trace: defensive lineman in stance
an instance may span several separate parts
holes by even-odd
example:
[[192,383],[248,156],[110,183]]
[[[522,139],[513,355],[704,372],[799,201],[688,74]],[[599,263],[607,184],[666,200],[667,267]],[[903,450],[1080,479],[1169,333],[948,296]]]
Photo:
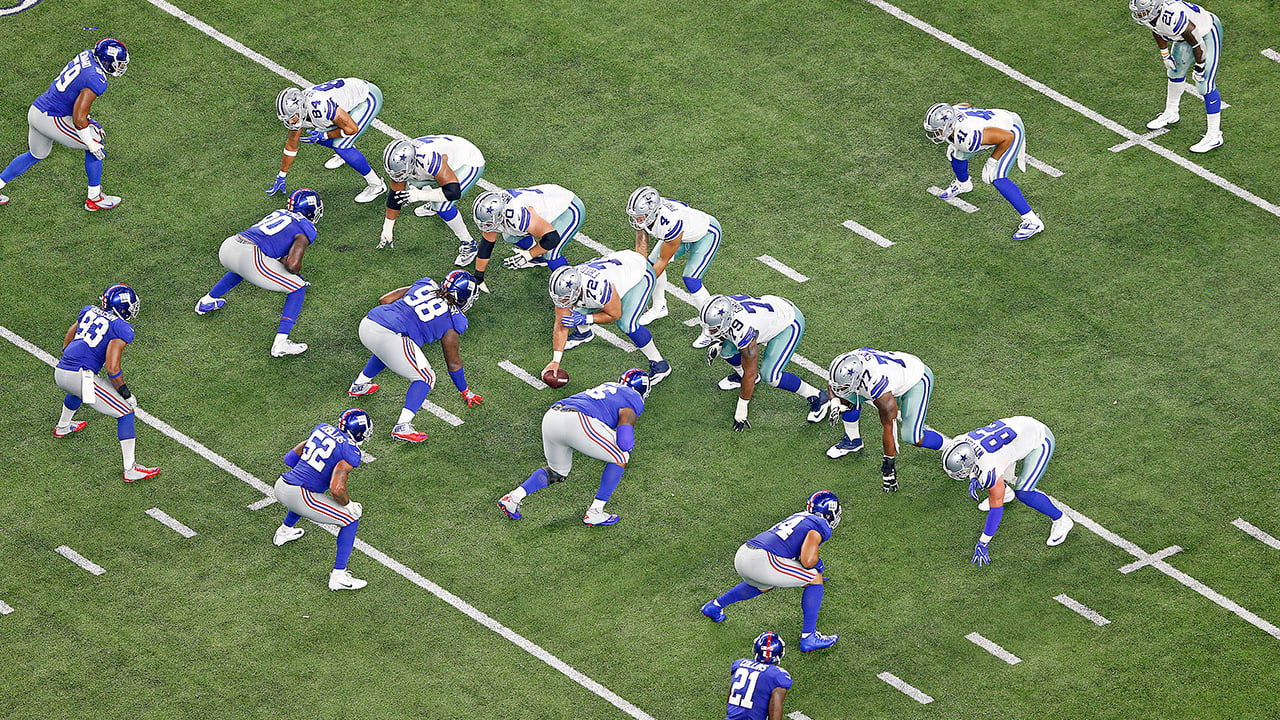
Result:
[[618,486],[635,444],[634,424],[643,411],[650,387],[648,375],[638,369],[630,369],[623,373],[618,382],[608,382],[558,402],[545,413],[542,422],[542,437],[547,465],[534,471],[525,482],[497,501],[499,508],[511,519],[521,519],[520,506],[527,496],[553,483],[563,481],[572,468],[573,450],[606,462],[597,496],[584,515],[584,524],[591,526],[607,526],[618,522],[618,515],[608,513],[604,506]]
[[460,335],[469,327],[465,314],[476,298],[476,285],[471,275],[463,270],[452,270],[440,286],[429,277],[421,278],[412,285],[386,293],[360,323],[359,334],[361,341],[373,354],[348,391],[352,398],[377,392],[379,386],[371,381],[385,368],[391,368],[396,374],[411,380],[402,411],[392,434],[395,439],[415,443],[427,440],[427,434],[416,430],[411,423],[435,384],[435,376],[421,349],[426,345],[439,341],[452,382],[470,407],[481,405],[483,398],[471,390],[467,383],[459,350]]
[[700,612],[717,623],[725,620],[724,608],[733,603],[753,598],[775,587],[802,587],[803,630],[800,639],[801,651],[807,652],[832,646],[838,641],[838,635],[822,635],[815,630],[824,590],[824,565],[819,557],[819,546],[830,538],[833,530],[840,523],[841,507],[835,494],[825,489],[810,495],[805,511],[794,514],[740,546],[735,556],[734,565],[743,582],[703,606]]
[[353,548],[359,520],[363,512],[361,504],[349,498],[347,482],[349,472],[361,463],[362,453],[359,447],[371,435],[372,421],[362,409],[349,409],[340,416],[336,427],[323,423],[315,426],[310,436],[287,453],[283,460],[291,469],[279,477],[274,486],[275,497],[288,511],[283,523],[274,533],[273,544],[279,547],[304,535],[304,529],[296,527],[298,520],[304,517],[317,523],[339,526],[336,558],[328,583],[330,590],[353,590],[365,587],[368,581],[352,577],[346,567]]
[[279,93],[276,100],[277,116],[288,129],[280,173],[265,193],[286,192],[286,175],[296,156],[300,142],[322,145],[336,152],[325,165],[331,169],[347,163],[366,179],[367,187],[355,197],[357,203],[371,202],[387,190],[386,185],[371,167],[362,153],[353,144],[369,127],[380,111],[383,100],[381,90],[375,85],[359,78],[340,78],[308,89],[286,88]]
[[[126,72],[130,56],[124,44],[111,37],[100,41],[91,49],[83,50],[67,64],[45,93],[38,97],[27,111],[29,151],[18,156],[0,173],[0,190],[49,155],[55,142],[69,148],[84,151],[88,190],[85,209],[91,211],[115,208],[122,198],[101,194],[101,180],[105,155],[102,127],[89,116],[92,102],[108,90],[107,76],[120,77]],[[0,205],[6,204],[10,199],[0,193]]]
[[945,199],[973,190],[967,161],[989,150],[992,154],[983,167],[982,180],[996,188],[1021,216],[1021,223],[1012,238],[1026,239],[1042,231],[1045,225],[1031,209],[1018,187],[1008,176],[1015,164],[1025,172],[1026,153],[1025,130],[1021,116],[1007,110],[974,108],[966,104],[950,105],[939,102],[928,109],[924,123],[926,134],[934,143],[947,143],[947,152],[956,180],[939,196]]
[[785,370],[803,334],[805,325],[804,316],[792,302],[777,296],[715,295],[703,306],[699,319],[703,327],[703,334],[713,341],[706,357],[709,365],[718,357],[723,357],[733,369],[730,375],[720,381],[717,386],[725,392],[740,388],[740,395],[734,415],[733,427],[736,432],[749,428],[748,407],[758,380],[762,378],[771,386],[796,393],[810,403],[809,423],[820,422],[826,412],[829,397],[826,391],[817,389]]
[[559,368],[564,351],[591,340],[594,336],[591,325],[616,322],[618,329],[625,333],[648,359],[650,383],[654,386],[672,373],[671,367],[658,350],[648,329],[640,324],[639,318],[653,291],[654,277],[652,265],[637,251],[621,250],[579,265],[559,268],[552,273],[549,284],[549,292],[556,308],[553,330],[553,358],[543,372]]
[[475,276],[482,290],[489,292],[484,277],[495,243],[499,236],[516,247],[516,254],[504,260],[504,267],[515,269],[543,266],[553,271],[568,264],[562,253],[581,226],[585,210],[583,203],[573,192],[554,184],[543,184],[530,187],[486,192],[478,196],[473,206],[473,218],[482,235],[475,266]]
[[1158,129],[1180,121],[1179,107],[1182,94],[1187,91],[1186,77],[1189,70],[1197,90],[1203,98],[1207,114],[1207,131],[1201,140],[1189,148],[1192,152],[1203,153],[1223,145],[1223,138],[1220,127],[1221,99],[1215,82],[1220,58],[1223,29],[1217,16],[1196,4],[1182,0],[1130,0],[1131,14],[1135,22],[1151,31],[1161,54],[1168,78],[1165,110],[1146,125],[1150,129]]
[[314,190],[303,188],[290,195],[286,209],[273,212],[253,226],[224,240],[219,251],[219,261],[228,271],[196,305],[195,311],[199,316],[226,306],[225,294],[247,278],[255,286],[270,291],[287,293],[281,320],[270,351],[273,357],[299,354],[307,350],[308,345],[290,340],[289,335],[302,308],[308,284],[299,274],[304,251],[316,238],[315,222],[323,216],[323,204]]
[[728,695],[726,720],[783,720],[783,701],[788,689],[792,686],[792,679],[789,673],[778,665],[785,653],[785,643],[776,632],[767,631],[758,635],[753,644],[754,659],[739,659],[733,662],[730,669],[731,686]]
[[838,458],[861,449],[863,445],[859,431],[860,410],[863,403],[870,401],[878,410],[883,429],[882,489],[886,492],[897,491],[896,458],[898,453],[896,425],[901,422],[900,436],[902,440],[918,447],[940,450],[947,439],[924,423],[934,383],[933,372],[916,356],[906,353],[864,348],[836,357],[829,367],[829,385],[832,401],[830,408],[831,418],[834,423],[837,415],[843,420],[845,433],[840,442],[828,449],[827,457]]
[[[74,420],[75,411],[85,402],[100,413],[117,419],[117,432],[123,455],[123,480],[127,482],[154,477],[161,469],[138,466],[135,461],[135,411],[138,401],[126,385],[120,366],[124,349],[134,339],[134,330],[129,321],[137,315],[140,305],[137,293],[127,285],[118,284],[108,287],[101,297],[101,307],[85,306],[66,333],[62,358],[55,368],[55,383],[66,392],[61,416],[54,430],[55,438],[62,438],[83,429],[88,423]],[[105,367],[109,383],[97,374]]]
[[[640,317],[644,325],[668,315],[666,295],[666,268],[671,261],[688,256],[682,272],[684,285],[693,297],[696,309],[700,310],[711,297],[703,285],[702,278],[714,258],[720,244],[721,228],[717,219],[682,202],[661,197],[655,188],[646,186],[637,189],[630,197],[626,209],[630,223],[637,233],[637,247],[644,247],[650,237],[658,242],[649,254],[657,280],[653,296],[652,308]],[[700,334],[693,346],[698,349],[710,345],[711,339]]]
[[393,246],[393,228],[401,209],[409,202],[423,202],[414,212],[420,216],[438,215],[459,239],[460,244],[455,264],[462,267],[470,264],[477,254],[477,245],[455,204],[482,176],[485,165],[484,156],[476,146],[463,138],[449,135],[421,136],[414,140],[393,140],[384,150],[384,167],[391,180],[391,190],[387,196],[387,206],[378,248]]
[[[1007,499],[1006,486],[1012,487],[1016,499],[1049,517],[1052,523],[1047,545],[1052,546],[1061,545],[1075,523],[1044,494],[1035,488],[1053,454],[1055,439],[1049,428],[1034,418],[1015,415],[954,438],[941,453],[944,470],[953,479],[969,482],[969,494],[976,501],[984,489],[989,509],[984,529],[976,545],[972,562],[983,566],[990,563],[989,544],[1001,521],[1004,503]],[[1022,463],[1021,473],[1014,473],[1018,462]]]

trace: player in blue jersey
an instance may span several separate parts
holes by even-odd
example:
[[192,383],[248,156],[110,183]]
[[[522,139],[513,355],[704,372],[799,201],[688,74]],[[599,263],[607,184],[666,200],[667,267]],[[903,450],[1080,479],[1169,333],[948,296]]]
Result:
[[306,352],[308,345],[290,340],[289,335],[302,309],[308,284],[299,273],[304,252],[316,238],[315,222],[323,216],[323,204],[314,190],[305,188],[296,191],[289,197],[286,209],[273,212],[251,227],[225,239],[220,248],[219,260],[228,271],[196,305],[195,314],[202,315],[226,306],[225,294],[247,278],[255,286],[269,291],[286,293],[282,317],[270,350],[273,358]]
[[[137,400],[125,383],[121,364],[124,347],[134,340],[134,330],[129,320],[137,316],[141,304],[136,293],[129,285],[117,284],[109,287],[101,297],[100,307],[86,306],[81,309],[76,322],[71,325],[65,336],[63,356],[55,368],[55,383],[66,392],[61,416],[54,430],[55,437],[62,438],[83,429],[88,423],[74,420],[75,411],[84,403],[101,413],[117,419],[117,432],[123,454],[124,482],[155,477],[161,470],[137,465],[135,461],[135,412]],[[106,379],[97,374],[105,368]]]
[[460,337],[469,327],[465,314],[476,298],[476,284],[469,272],[454,269],[440,285],[427,276],[410,285],[386,293],[361,322],[359,328],[359,339],[372,354],[364,369],[348,390],[352,398],[374,393],[380,387],[371,380],[386,368],[411,381],[401,413],[392,433],[394,439],[416,443],[425,441],[428,433],[417,431],[411,423],[435,384],[435,375],[422,350],[428,344],[439,342],[452,381],[469,407],[479,406],[484,399],[469,388],[459,350]]
[[730,675],[731,688],[728,694],[726,720],[783,720],[783,702],[788,689],[792,687],[792,679],[789,673],[778,665],[785,653],[785,643],[776,632],[766,631],[758,636],[753,643],[754,659],[738,659],[731,664]]
[[808,499],[806,511],[794,514],[740,546],[735,556],[734,565],[743,582],[703,606],[700,612],[717,623],[725,620],[724,607],[733,603],[753,598],[775,587],[805,587],[802,597],[803,630],[800,636],[800,648],[804,652],[830,647],[838,641],[838,635],[824,635],[815,631],[824,590],[824,565],[819,557],[819,546],[830,538],[833,530],[840,523],[841,507],[835,494],[825,489],[812,494]]
[[363,455],[359,447],[371,434],[373,423],[365,411],[355,408],[343,412],[335,426],[323,423],[315,426],[310,435],[286,454],[284,461],[291,469],[279,477],[274,486],[275,497],[288,511],[283,523],[274,534],[273,543],[279,547],[304,535],[304,529],[296,527],[298,520],[304,517],[318,524],[338,525],[336,559],[328,583],[330,590],[352,590],[366,587],[367,581],[353,577],[347,569],[348,560],[353,548],[359,520],[363,512],[362,505],[350,499],[347,486],[349,472],[360,465]]
[[386,186],[354,144],[370,126],[380,111],[383,101],[382,93],[378,86],[358,78],[350,77],[337,79],[306,89],[291,87],[281,91],[276,98],[276,114],[288,130],[279,174],[265,193],[286,192],[286,175],[296,157],[300,142],[322,145],[336,152],[325,164],[325,168],[334,169],[346,163],[366,179],[367,186],[354,198],[357,203],[371,202],[386,191]]
[[[121,77],[127,69],[130,56],[124,44],[112,37],[98,41],[93,48],[83,50],[67,64],[45,93],[36,99],[27,111],[29,151],[18,156],[0,173],[0,190],[50,154],[54,143],[84,152],[88,188],[85,210],[92,211],[114,208],[120,203],[120,197],[101,194],[101,180],[105,155],[102,127],[89,116],[92,102],[108,90],[107,76]],[[0,205],[6,204],[10,199],[0,193]]]
[[618,522],[618,515],[607,513],[604,506],[618,486],[635,444],[634,424],[643,411],[650,387],[648,374],[635,368],[625,371],[618,382],[608,382],[557,402],[543,415],[542,438],[547,465],[534,471],[525,482],[497,501],[499,508],[511,519],[521,519],[520,507],[526,496],[564,479],[571,470],[574,450],[606,463],[597,495],[584,516],[584,524],[591,526],[608,526]]

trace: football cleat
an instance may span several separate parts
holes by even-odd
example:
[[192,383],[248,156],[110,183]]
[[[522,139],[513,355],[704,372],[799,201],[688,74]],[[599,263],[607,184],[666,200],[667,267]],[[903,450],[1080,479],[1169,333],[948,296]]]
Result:
[[273,544],[278,547],[286,543],[302,537],[305,532],[304,528],[286,526],[282,524],[275,532],[273,539]]
[[834,459],[859,451],[865,446],[861,438],[852,441],[846,433],[838,443],[829,448],[826,452],[827,457]]
[[102,194],[98,199],[86,199],[84,206],[86,210],[91,212],[101,210],[113,209],[118,206],[121,201],[121,197]]
[[501,498],[498,502],[498,506],[508,518],[515,520],[521,519],[522,516],[519,510],[520,504],[513,499],[509,494]]
[[133,468],[124,471],[123,478],[125,482],[133,482],[137,480],[152,478],[159,474],[161,468],[149,468],[135,464]]
[[281,357],[300,354],[304,352],[308,349],[308,345],[304,343],[297,343],[287,337],[273,341],[270,353],[272,357]]
[[662,360],[657,362],[650,362],[649,369],[649,387],[655,386],[673,372],[670,364],[667,360]]
[[800,640],[800,648],[802,652],[809,652],[830,647],[834,645],[838,640],[839,635],[824,635],[815,631],[814,633],[802,634]]
[[73,421],[70,426],[65,428],[57,426],[55,426],[54,433],[55,438],[61,438],[66,437],[73,433],[77,432],[83,429],[87,426],[87,421],[80,420],[78,421]]
[[[1003,501],[1003,505],[1007,505],[1016,498],[1016,492],[1006,483]],[[990,510],[990,498],[988,497],[982,500],[978,505],[978,509],[981,511],[986,512]]]
[[384,181],[379,177],[376,184],[370,184],[354,198],[356,203],[367,203],[373,201],[382,195],[387,191],[387,187]]
[[350,397],[359,397],[373,394],[379,389],[379,385],[375,383],[353,383],[350,387],[348,393]]
[[335,569],[331,571],[328,583],[329,590],[354,590],[363,588],[367,585],[367,581],[353,577],[348,570],[344,569],[340,570]]
[[642,325],[647,325],[655,320],[667,317],[669,314],[669,308],[665,302],[659,305],[655,305],[650,309],[644,312],[638,321]]
[[807,417],[808,423],[818,423],[823,421],[828,416],[828,405],[830,398],[827,391],[823,390],[818,395],[809,399],[810,407],[810,411]]
[[609,513],[603,510],[598,510],[594,508],[589,508],[585,513],[583,521],[585,525],[594,527],[614,525],[620,520],[618,515]]
[[1180,120],[1180,115],[1175,113],[1162,112],[1146,124],[1146,127],[1151,130],[1157,130],[1176,123]]
[[1044,230],[1045,226],[1043,222],[1037,217],[1033,220],[1029,221],[1023,221],[1013,236],[1013,239],[1018,240],[1026,239]]
[[708,618],[717,623],[723,622],[726,617],[723,608],[713,600],[703,605],[701,609],[701,613]]
[[953,181],[948,188],[941,193],[938,197],[945,200],[956,197],[961,194],[967,193],[973,190],[973,184],[971,179],[962,182],[958,180]]
[[478,245],[473,243],[471,244],[464,244],[460,245],[455,260],[455,266],[464,267],[469,265],[476,260],[478,252]]
[[395,439],[413,443],[419,443],[425,441],[428,437],[427,433],[418,431],[413,426],[410,422],[398,423],[393,429],[392,435]]
[[10,201],[9,197],[2,194],[0,194],[0,205],[4,205],[6,204]]
[[1224,143],[1222,133],[1206,134],[1201,141],[1190,147],[1190,151],[1196,153],[1204,153],[1215,148],[1220,147]]
[[431,217],[437,215],[437,212],[431,203],[423,203],[414,209],[414,214],[419,217]]
[[335,154],[324,163],[324,167],[327,169],[335,169],[341,167],[345,162],[340,155]]
[[1058,520],[1053,521],[1050,535],[1046,542],[1047,546],[1056,546],[1061,544],[1074,526],[1074,520],[1064,512]]
[[202,315],[220,309],[226,305],[226,300],[222,298],[214,298],[211,302],[207,302],[202,299],[198,301],[194,312],[198,315]]
[[[735,372],[722,379],[717,385],[718,388],[724,391],[739,389],[741,386],[742,377],[739,373]],[[756,382],[759,383],[760,377],[757,373]]]
[[692,347],[696,349],[708,348],[714,341],[712,337],[704,330],[700,332],[693,342]]
[[566,351],[590,341],[594,338],[594,332],[590,330],[583,331],[576,327],[569,335],[566,341],[565,348]]

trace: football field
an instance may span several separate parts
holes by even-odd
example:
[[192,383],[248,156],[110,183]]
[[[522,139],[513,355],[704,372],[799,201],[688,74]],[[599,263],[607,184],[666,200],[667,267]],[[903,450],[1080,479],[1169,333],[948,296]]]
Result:
[[[730,666],[765,629],[788,641],[786,712],[794,718],[1280,718],[1280,495],[1277,491],[1280,203],[1280,7],[1255,0],[1215,0],[1225,31],[1220,73],[1225,145],[1204,155],[1187,151],[1205,132],[1204,103],[1184,96],[1180,122],[1154,137],[1145,126],[1164,103],[1164,70],[1151,35],[1131,21],[1125,3],[858,1],[388,3],[360,0],[322,7],[275,0],[48,1],[0,20],[7,70],[0,88],[0,166],[26,150],[26,109],[76,53],[109,35],[128,44],[131,67],[92,108],[106,132],[105,191],[124,198],[117,210],[85,213],[83,155],[62,147],[6,188],[0,220],[0,428],[7,441],[0,472],[0,718],[723,718]],[[731,430],[736,394],[715,389],[729,368],[692,349],[694,309],[678,297],[649,329],[675,370],[647,399],[630,465],[609,504],[616,527],[582,526],[603,465],[579,454],[569,478],[525,500],[522,521],[507,520],[494,503],[543,463],[540,417],[553,402],[647,363],[600,338],[566,353],[567,388],[539,390],[509,370],[538,375],[549,359],[553,315],[545,269],[505,270],[501,242],[460,347],[469,382],[486,402],[469,408],[445,377],[439,347],[423,348],[441,379],[414,423],[431,437],[417,446],[390,439],[408,382],[384,371],[378,394],[352,401],[345,392],[368,358],[355,329],[383,293],[451,270],[458,242],[441,221],[400,215],[394,248],[375,250],[385,204],[352,202],[365,183],[347,167],[326,170],[327,149],[302,147],[287,186],[316,188],[326,208],[301,273],[312,285],[292,337],[311,346],[299,357],[268,356],[284,296],[241,285],[218,313],[196,317],[191,308],[222,274],[218,245],[285,202],[262,193],[277,173],[285,134],[272,101],[286,85],[364,77],[385,94],[379,122],[355,143],[379,173],[390,138],[448,133],[471,139],[487,156],[484,182],[504,188],[559,183],[583,198],[586,219],[565,253],[573,264],[634,243],[624,204],[636,186],[651,185],[720,219],[724,240],[704,280],[710,292],[788,297],[808,319],[790,371],[819,386],[832,357],[863,346],[915,353],[936,375],[928,423],[949,437],[1012,415],[1032,415],[1052,428],[1058,446],[1038,488],[1068,507],[1078,524],[1061,547],[1045,547],[1050,521],[1017,501],[1006,510],[987,568],[969,564],[984,518],[932,451],[905,446],[898,459],[899,493],[880,492],[880,422],[864,411],[865,450],[834,461],[823,455],[841,429],[804,421],[808,406],[794,395],[759,384],[746,433]],[[77,311],[116,281],[134,286],[143,306],[123,369],[139,401],[138,462],[164,468],[156,479],[124,484],[113,421],[84,407],[85,432],[54,440],[61,397],[50,366]],[[350,494],[366,508],[350,570],[370,583],[357,593],[327,590],[334,538],[317,526],[283,548],[270,541],[285,511],[269,495],[288,449],[353,405],[372,415],[371,462],[351,472]],[[728,621],[713,625],[698,608],[736,583],[734,551],[825,487],[840,495],[844,519],[821,553],[829,575],[818,630],[841,635],[830,650],[800,653],[800,591],[781,589],[727,609]],[[1011,240],[1019,216],[971,163],[976,187],[953,206],[930,194],[953,180],[943,147],[927,141],[920,122],[935,101],[1011,109],[1024,118],[1032,164],[1011,176],[1048,227],[1027,241]]]

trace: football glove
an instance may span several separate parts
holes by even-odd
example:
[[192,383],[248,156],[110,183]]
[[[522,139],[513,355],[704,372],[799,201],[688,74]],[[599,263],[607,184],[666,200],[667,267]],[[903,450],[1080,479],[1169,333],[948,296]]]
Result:
[[899,488],[896,478],[896,457],[884,456],[881,467],[882,479],[882,492],[893,492],[898,490]]
[[848,409],[846,403],[840,398],[832,396],[828,405],[828,423],[834,426],[838,425],[841,421],[842,417],[842,413]]
[[982,181],[989,184],[993,183],[996,178],[999,166],[999,160],[991,156],[986,162],[983,169],[982,176]]
[[735,419],[733,423],[733,430],[737,432],[741,432],[746,429],[750,429],[751,427],[749,420],[745,419],[740,421]]
[[131,396],[125,400],[130,406],[132,408],[136,410],[138,407],[138,401],[136,395],[129,395]]
[[565,327],[576,327],[582,325],[587,324],[587,315],[573,310],[570,315],[565,316],[561,318],[561,325]]
[[315,144],[327,139],[324,133],[317,130],[311,130],[299,138],[299,142],[306,143]]
[[428,188],[406,187],[405,189],[395,192],[396,198],[402,205],[420,202],[444,202],[446,199],[442,190],[438,188]]
[[483,281],[478,285],[478,289],[487,294],[491,294],[491,291],[487,285],[487,282]]
[[277,176],[272,184],[265,192],[268,196],[273,195],[277,192],[287,194],[285,177],[281,176]]
[[734,421],[733,430],[740,432],[751,427],[747,418],[748,414],[749,400],[745,400],[740,397],[738,400],[734,415]]
[[469,407],[473,407],[481,405],[484,399],[484,398],[475,393],[469,387],[460,393]]
[[354,519],[359,520],[363,513],[362,505],[358,502],[354,501],[350,501],[344,508],[345,511],[351,515]]
[[1201,62],[1193,64],[1192,74],[1193,80],[1198,84],[1203,84],[1205,81],[1205,64]]
[[972,500],[979,502],[983,499],[979,494],[979,491],[983,489],[978,479],[976,478],[970,480],[969,487],[969,494]]
[[380,239],[376,249],[381,249],[385,247],[394,248],[393,231],[391,228],[384,228],[380,234]]
[[517,248],[515,254],[509,257],[504,259],[503,264],[505,268],[513,270],[524,269],[532,266],[532,255],[526,250]]
[[986,543],[978,542],[975,546],[975,551],[971,563],[975,563],[981,566],[989,565],[991,561],[988,546]]
[[707,363],[709,366],[713,365],[715,360],[721,356],[723,344],[719,342],[714,342],[707,350]]
[[1162,60],[1164,65],[1168,71],[1172,72],[1176,71],[1176,62],[1169,53],[1162,51]]
[[829,579],[825,573],[825,566],[823,560],[819,559],[815,566],[812,569],[818,572],[825,579]]

